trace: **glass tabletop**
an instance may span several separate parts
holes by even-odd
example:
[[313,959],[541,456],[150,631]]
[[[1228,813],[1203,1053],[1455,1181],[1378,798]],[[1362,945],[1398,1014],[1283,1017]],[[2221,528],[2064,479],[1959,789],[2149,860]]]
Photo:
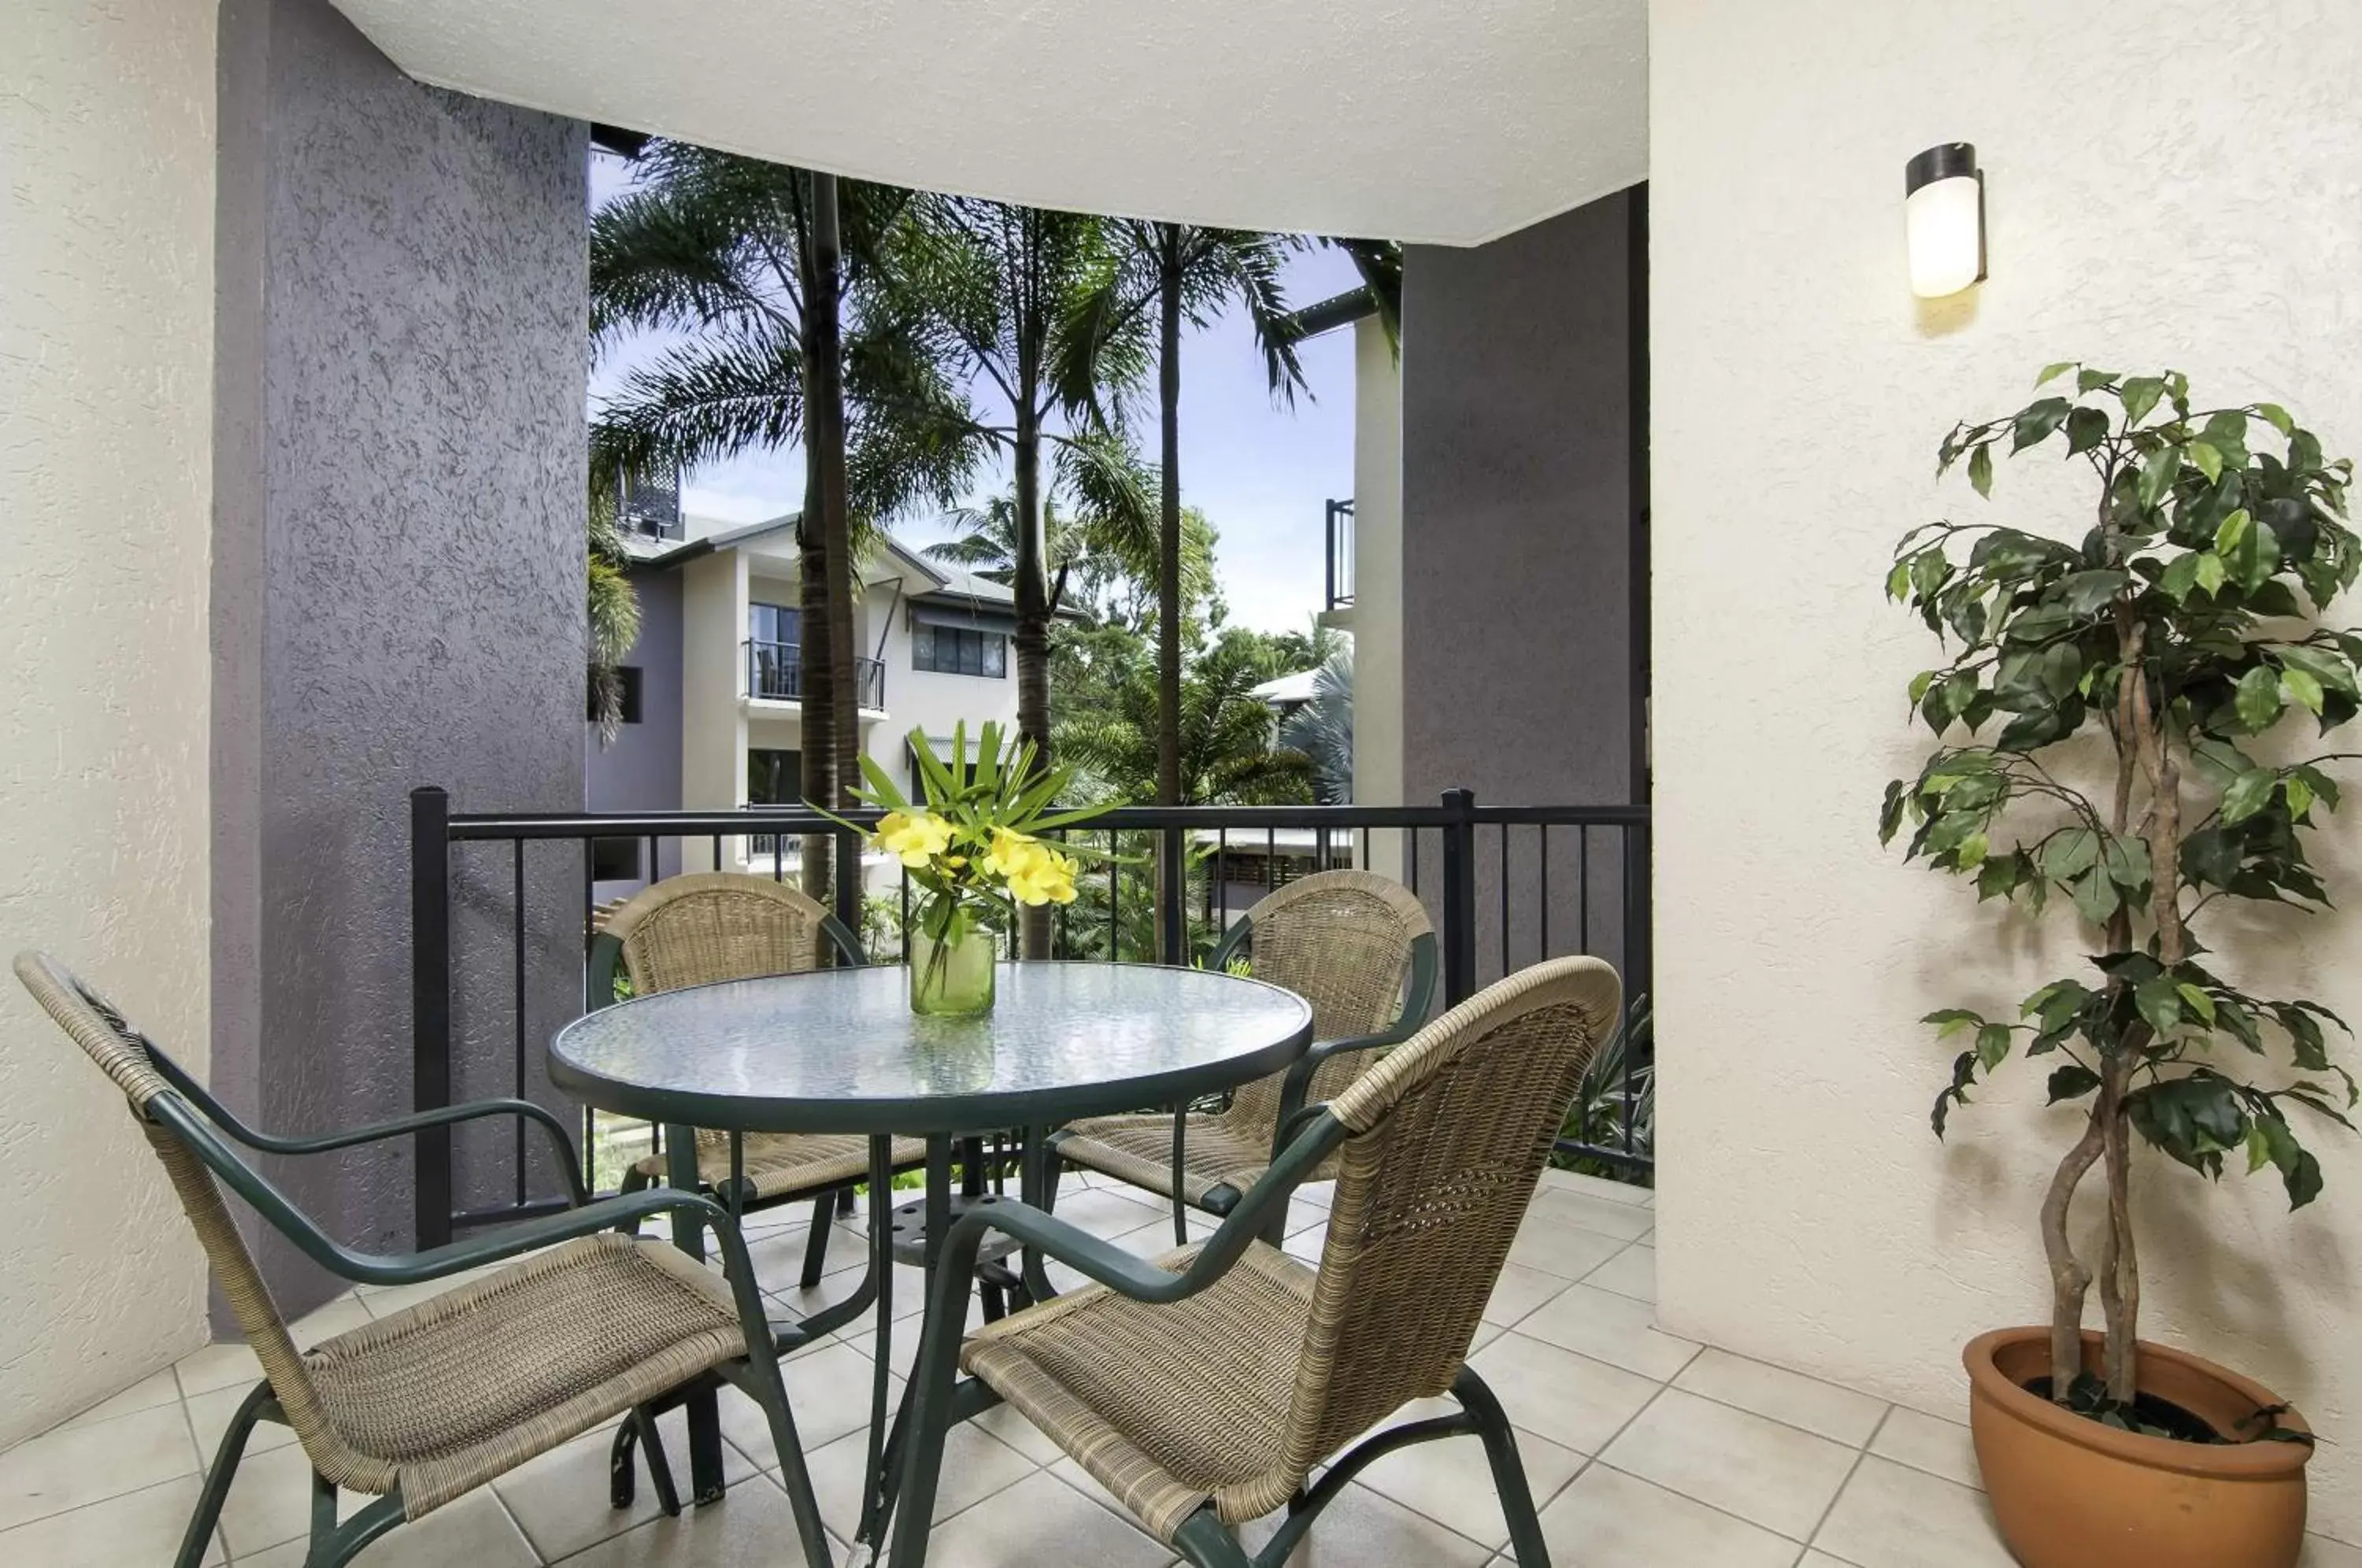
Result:
[[926,1134],[984,1131],[1172,1105],[1286,1068],[1311,1042],[1311,1009],[1299,996],[1263,982],[1217,972],[1146,965],[1058,961],[1001,964],[995,1010],[981,1019],[921,1018],[909,1010],[907,970],[885,965],[729,982],[641,997],[590,1014],[559,1031],[547,1053],[550,1081],[597,1108],[655,1121],[745,1131]]

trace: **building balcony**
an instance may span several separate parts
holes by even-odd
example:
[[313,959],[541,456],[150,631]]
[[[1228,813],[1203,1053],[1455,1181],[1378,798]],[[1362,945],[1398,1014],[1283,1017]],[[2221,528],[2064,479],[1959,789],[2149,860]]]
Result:
[[[800,702],[805,693],[800,647],[794,644],[749,639],[742,645],[746,656],[746,696],[750,702]],[[885,666],[880,659],[863,657],[855,659],[858,708],[867,714],[880,716],[885,712]]]

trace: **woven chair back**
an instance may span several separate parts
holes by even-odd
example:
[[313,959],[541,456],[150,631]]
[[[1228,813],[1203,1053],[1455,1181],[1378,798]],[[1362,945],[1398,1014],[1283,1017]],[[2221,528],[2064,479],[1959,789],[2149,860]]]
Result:
[[1460,1369],[1588,1059],[1617,1024],[1621,987],[1613,967],[1594,957],[1551,959],[1510,977],[1434,1020],[1329,1103],[1330,1112],[1349,1128],[1288,1422],[1284,1465],[1298,1475],[1409,1400],[1445,1394]]
[[821,966],[825,909],[797,889],[771,878],[733,872],[690,873],[664,880],[630,899],[607,920],[606,932],[616,938],[635,993],[644,995],[705,984],[812,970]]
[[176,1132],[152,1120],[149,1111],[160,1098],[181,1099],[153,1064],[161,1052],[110,1003],[53,959],[28,952],[15,959],[15,972],[39,1005],[125,1093],[148,1141],[162,1165],[240,1329],[315,1467],[339,1477],[354,1474],[353,1457],[331,1427],[311,1377],[230,1214],[212,1172]]
[[[1414,940],[1432,932],[1426,910],[1406,888],[1389,878],[1357,870],[1334,870],[1310,875],[1260,900],[1243,917],[1250,929],[1245,953],[1255,977],[1294,991],[1312,1006],[1314,1040],[1330,1041],[1377,1033],[1399,1017]],[[1267,1138],[1275,1132],[1285,1073],[1247,1084],[1236,1092],[1228,1117],[1231,1124]],[[1348,1052],[1332,1058],[1315,1072],[1307,1103],[1330,1101],[1374,1064],[1375,1052]]]

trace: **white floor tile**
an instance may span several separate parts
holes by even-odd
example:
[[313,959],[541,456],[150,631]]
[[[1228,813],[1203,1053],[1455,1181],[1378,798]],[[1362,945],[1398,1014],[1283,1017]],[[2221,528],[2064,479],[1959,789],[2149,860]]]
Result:
[[1608,1200],[1644,1208],[1653,1202],[1654,1193],[1650,1188],[1578,1172],[1546,1168],[1540,1178],[1540,1187],[1585,1194]]
[[1793,1427],[1670,1388],[1623,1431],[1600,1457],[1611,1466],[1801,1542],[1809,1539],[1856,1462],[1856,1451]]
[[[467,1496],[414,1523],[403,1524],[368,1548],[357,1562],[372,1568],[534,1568],[541,1562],[505,1510],[491,1493],[481,1491]],[[259,1554],[237,1559],[237,1568],[302,1568],[308,1547],[307,1541],[295,1539]]]
[[[568,1568],[786,1568],[801,1564],[793,1511],[778,1485],[759,1475],[734,1488],[716,1503],[687,1508],[679,1518],[658,1518],[607,1540],[565,1561]],[[832,1556],[841,1563],[845,1555],[842,1542],[831,1541]]]
[[929,1568],[1039,1568],[1047,1563],[1088,1563],[1097,1568],[1164,1568],[1175,1555],[1077,1489],[1043,1469],[948,1520],[931,1536]]
[[84,1426],[162,1405],[181,1397],[176,1374],[168,1366],[139,1380],[61,1424],[61,1428]]
[[1064,1451],[1029,1419],[1012,1407],[1004,1404],[994,1407],[967,1423],[987,1431],[1038,1465],[1054,1464],[1064,1456]]
[[2307,1535],[2297,1568],[2362,1568],[2362,1548],[2335,1541],[2315,1535]]
[[1505,1328],[1514,1326],[1519,1320],[1554,1296],[1569,1287],[1569,1280],[1513,1263],[1506,1264],[1482,1314],[1483,1320]]
[[1965,1424],[1940,1419],[1899,1406],[1893,1408],[1870,1445],[1871,1452],[1965,1485],[1981,1488],[1981,1485],[1969,1428]]
[[1529,1205],[1527,1224],[1562,1224],[1594,1231],[1627,1242],[1636,1240],[1654,1226],[1653,1212],[1629,1203],[1601,1198],[1586,1192],[1545,1187],[1535,1194]]
[[1656,1255],[1654,1248],[1644,1241],[1627,1247],[1584,1275],[1582,1283],[1645,1301],[1656,1301]]
[[[127,1564],[163,1564],[172,1562],[197,1502],[202,1481],[193,1474],[58,1514],[0,1533],[0,1562],[29,1568],[122,1568]],[[209,1568],[226,1561],[217,1531],[203,1562]]]
[[1814,1545],[1860,1568],[2014,1568],[2014,1560],[2001,1542],[1981,1493],[1871,1454],[1864,1457],[1814,1540]]
[[[1018,1483],[1037,1470],[1033,1463],[970,1423],[964,1423],[948,1433],[933,1517],[939,1522]],[[858,1527],[864,1499],[869,1435],[865,1428],[811,1453],[807,1462],[825,1523],[835,1537],[850,1540]]]
[[1573,1281],[1584,1277],[1626,1248],[1629,1242],[1553,1220],[1529,1217],[1522,1225],[1508,1254],[1508,1262]]
[[0,1529],[5,1529],[198,1473],[197,1452],[184,1416],[177,1401],[84,1426],[69,1426],[30,1440],[0,1455]]
[[[217,1455],[220,1442],[230,1420],[250,1392],[251,1385],[235,1385],[188,1398],[184,1403],[203,1465],[209,1469]],[[292,1428],[281,1422],[263,1420],[256,1422],[246,1443],[245,1454],[252,1456],[292,1444],[296,1441]]]
[[1511,1331],[1503,1333],[1470,1360],[1506,1408],[1514,1425],[1584,1454],[1595,1453],[1661,1391],[1657,1382]]
[[1799,1550],[1797,1542],[1595,1462],[1543,1510],[1540,1522],[1555,1563],[1571,1568],[1789,1568]]
[[[1361,1473],[1357,1483],[1491,1549],[1498,1549],[1508,1541],[1508,1531],[1482,1439],[1472,1434],[1417,1444],[1391,1452]],[[1518,1433],[1518,1447],[1529,1490],[1538,1507],[1554,1496],[1584,1463],[1582,1456],[1535,1433]],[[1403,1412],[1406,1420],[1436,1412],[1423,1410]],[[1448,1411],[1450,1401],[1437,1401]]]
[[1674,1382],[1676,1387],[1756,1413],[1857,1448],[1868,1443],[1887,1407],[1876,1398],[1797,1373],[1710,1348],[1690,1364]]
[[[1482,1568],[1491,1555],[1491,1548],[1461,1536],[1430,1518],[1357,1484],[1347,1486],[1325,1510],[1286,1561],[1286,1568],[1362,1568],[1365,1565],[1417,1565],[1420,1568]],[[1241,1526],[1237,1535],[1250,1551],[1267,1542],[1281,1515]]]
[[[613,1424],[583,1435],[495,1480],[493,1488],[535,1550],[546,1561],[557,1561],[658,1517],[661,1512],[643,1457],[635,1456],[639,1468],[633,1507],[620,1511],[609,1506],[609,1463],[613,1429]],[[661,1418],[658,1425],[675,1485],[686,1494],[690,1484],[685,1413],[677,1409]],[[756,1474],[756,1463],[734,1444],[724,1442],[723,1474],[726,1485],[734,1486]],[[772,1456],[767,1442],[762,1454],[767,1461]]]
[[190,1397],[231,1386],[249,1386],[261,1378],[260,1367],[252,1352],[241,1342],[224,1342],[208,1345],[182,1358],[175,1366],[182,1395]]
[[1697,1343],[1661,1332],[1654,1326],[1655,1308],[1649,1303],[1576,1283],[1518,1322],[1517,1331],[1661,1382],[1672,1379],[1701,1352]]
[[[807,1453],[869,1423],[872,1410],[874,1363],[858,1352],[840,1342],[787,1361],[780,1366],[799,1440]],[[723,1435],[761,1464],[770,1466],[775,1451],[767,1419],[758,1404],[734,1388],[724,1388],[718,1395]],[[889,1412],[901,1397],[902,1378],[889,1375]]]
[[372,1320],[373,1312],[352,1293],[348,1292],[288,1325],[290,1335],[299,1349],[308,1350],[331,1338],[361,1327]]

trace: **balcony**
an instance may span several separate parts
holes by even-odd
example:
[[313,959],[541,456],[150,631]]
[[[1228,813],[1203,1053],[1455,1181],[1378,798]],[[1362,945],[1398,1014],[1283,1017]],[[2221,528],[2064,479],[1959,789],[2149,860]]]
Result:
[[[795,644],[751,639],[744,643],[747,665],[747,695],[751,700],[764,701],[799,701],[804,694],[800,647]],[[855,660],[859,709],[869,712],[882,712],[885,707],[885,666],[879,659],[862,657]]]

